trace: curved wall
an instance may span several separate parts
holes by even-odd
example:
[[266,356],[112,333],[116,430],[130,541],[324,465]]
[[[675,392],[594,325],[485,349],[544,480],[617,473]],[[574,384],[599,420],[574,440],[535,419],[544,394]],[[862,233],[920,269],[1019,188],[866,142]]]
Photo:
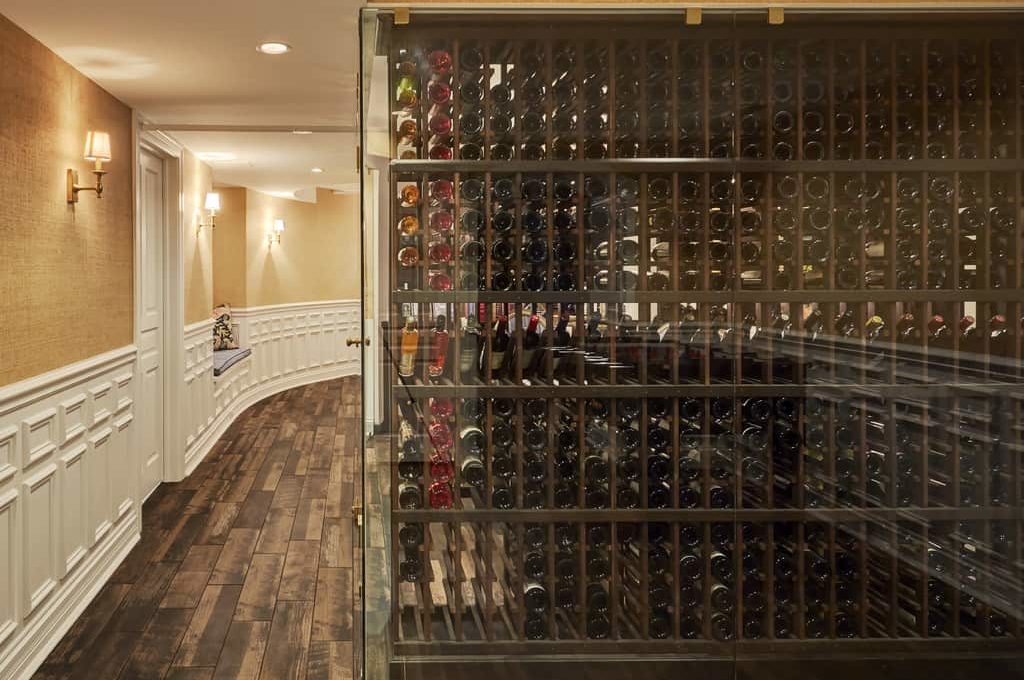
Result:
[[332,300],[237,309],[233,310],[233,320],[241,346],[252,349],[251,356],[235,365],[219,377],[213,378],[212,320],[188,326],[185,333],[185,395],[183,408],[186,477],[199,464],[219,437],[242,411],[263,398],[295,386],[360,373],[360,348],[345,346],[346,337],[360,335],[360,306],[358,300]]

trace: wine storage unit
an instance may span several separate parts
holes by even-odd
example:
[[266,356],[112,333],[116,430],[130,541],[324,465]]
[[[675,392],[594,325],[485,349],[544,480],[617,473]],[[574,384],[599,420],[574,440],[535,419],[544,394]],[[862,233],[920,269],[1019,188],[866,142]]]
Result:
[[390,282],[385,354],[390,385],[390,636],[393,658],[576,655],[723,659],[770,653],[776,661],[818,655],[1008,657],[1022,651],[1021,455],[1024,444],[1024,252],[1021,121],[1024,86],[1024,22],[969,16],[956,24],[924,14],[884,22],[822,15],[772,27],[741,15],[684,28],[679,17],[569,15],[539,19],[415,14],[410,26],[388,26],[379,51],[388,60],[391,146]]

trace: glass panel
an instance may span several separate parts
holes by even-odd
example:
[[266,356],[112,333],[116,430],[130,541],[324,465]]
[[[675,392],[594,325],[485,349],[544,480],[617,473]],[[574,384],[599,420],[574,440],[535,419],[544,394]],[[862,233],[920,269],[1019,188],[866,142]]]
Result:
[[391,468],[390,451],[386,438],[390,409],[390,369],[385,350],[382,311],[387,309],[389,267],[381,263],[381,253],[389,256],[391,215],[389,156],[389,134],[386,126],[368,125],[366,121],[387,120],[389,113],[389,95],[374,82],[381,72],[387,80],[387,58],[376,49],[384,37],[380,30],[385,27],[376,10],[363,10],[360,23],[361,57],[361,153],[363,161],[362,184],[362,208],[363,338],[362,368],[363,384],[363,420],[361,497],[356,499],[356,506],[362,505],[360,539],[361,596],[356,638],[360,647],[355,652],[355,677],[388,678],[391,649],[390,624],[393,594],[390,492]]
[[367,513],[367,677],[456,677],[585,672],[592,677],[662,678],[696,668],[709,677],[788,677],[863,676],[882,662],[895,678],[940,671],[960,677],[1021,674],[1020,458],[1022,430],[1021,44],[1019,15],[894,15],[884,22],[865,16],[800,15],[768,31],[762,14],[706,14],[704,24],[680,30],[680,18],[645,14],[414,14],[410,25],[395,26],[389,13],[364,14],[364,94],[387,111],[364,106],[363,121],[387,121],[386,167],[369,168],[383,190],[375,265],[388,270],[384,288],[375,288],[386,433],[366,455]]

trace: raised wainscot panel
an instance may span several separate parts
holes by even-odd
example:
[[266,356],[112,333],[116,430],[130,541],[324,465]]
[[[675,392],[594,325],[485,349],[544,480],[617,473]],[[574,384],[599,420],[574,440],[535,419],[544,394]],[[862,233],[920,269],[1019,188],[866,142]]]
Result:
[[113,431],[110,427],[105,427],[90,438],[86,466],[88,473],[89,536],[93,543],[100,542],[110,529],[111,524],[110,501],[110,448]]
[[115,434],[111,450],[110,461],[111,483],[111,510],[114,521],[117,522],[131,510],[133,504],[132,483],[132,466],[130,452],[131,439],[130,435],[135,415],[127,413],[114,421]]
[[22,445],[23,449],[22,464],[23,469],[26,469],[50,456],[57,449],[57,412],[55,408],[48,408],[22,421]]
[[0,496],[0,645],[4,644],[17,627],[18,614],[17,599],[17,567],[18,515],[18,495],[16,491],[10,491]]
[[16,460],[18,441],[18,427],[10,426],[5,428],[0,429],[0,485],[2,485],[11,479],[17,471]]
[[116,392],[116,408],[115,413],[119,415],[124,412],[131,410],[133,404],[132,387],[133,374],[130,372],[126,372],[114,377],[114,384]]
[[61,434],[61,444],[65,445],[82,436],[88,431],[89,422],[87,394],[79,393],[61,402],[58,409],[59,423],[59,430]]
[[61,548],[60,552],[63,575],[71,574],[88,552],[87,525],[88,510],[87,499],[87,473],[85,464],[88,447],[84,442],[72,447],[58,459],[58,477],[61,494]]
[[60,500],[57,485],[57,464],[50,464],[22,482],[24,529],[22,545],[23,555],[24,604],[26,616],[31,615],[50,595],[58,584],[59,574],[57,555]]
[[114,399],[112,391],[112,384],[109,382],[104,382],[95,386],[89,390],[92,402],[93,427],[98,427],[107,421],[112,416],[114,405]]

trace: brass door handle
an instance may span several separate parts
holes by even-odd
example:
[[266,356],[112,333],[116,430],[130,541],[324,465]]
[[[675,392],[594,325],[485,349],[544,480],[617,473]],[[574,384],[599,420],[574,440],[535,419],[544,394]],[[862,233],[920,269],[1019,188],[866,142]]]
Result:
[[354,345],[366,346],[370,346],[370,340],[368,337],[363,339],[350,337],[346,339],[346,345],[350,347]]

